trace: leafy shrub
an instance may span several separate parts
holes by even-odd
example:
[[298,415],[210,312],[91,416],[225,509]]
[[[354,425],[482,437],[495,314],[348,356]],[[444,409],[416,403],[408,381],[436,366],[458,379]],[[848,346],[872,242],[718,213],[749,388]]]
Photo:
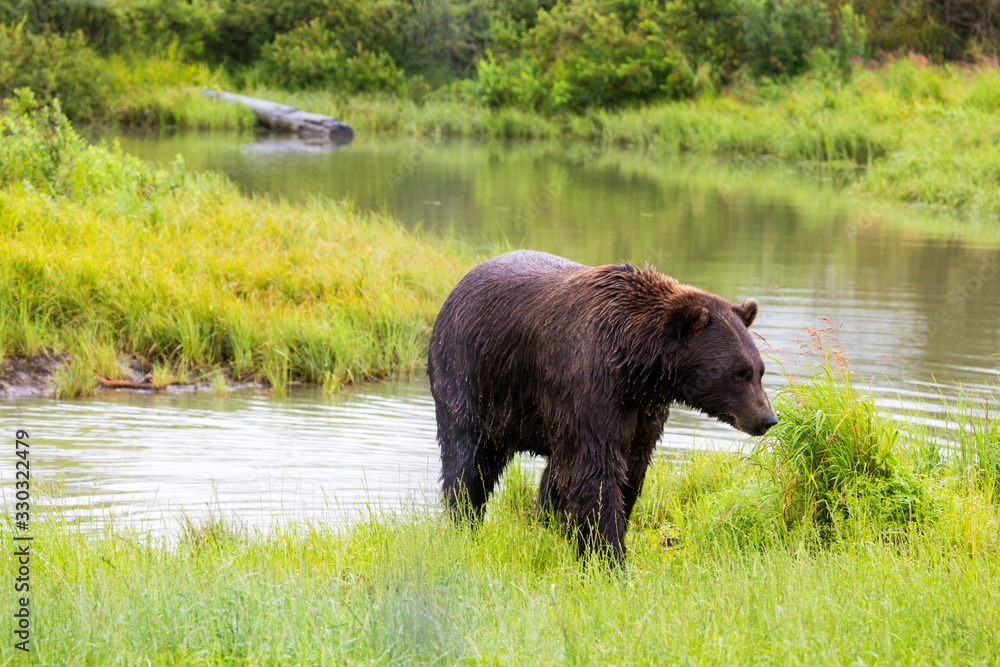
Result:
[[99,115],[111,94],[111,80],[101,66],[99,59],[87,45],[82,33],[76,32],[64,37],[54,32],[33,33],[26,30],[23,22],[15,27],[0,25],[0,97],[8,97],[18,88],[30,88],[42,102],[49,103],[58,96],[67,115],[75,119],[87,120]]
[[109,53],[127,45],[133,36],[128,29],[124,3],[101,0],[12,0],[0,4],[0,23],[15,25],[23,23],[26,31],[36,33],[53,32],[66,36],[82,31],[88,45],[104,53]]
[[0,186],[18,182],[50,196],[78,200],[83,200],[108,191],[115,191],[121,199],[128,195],[147,199],[164,190],[174,190],[186,183],[187,175],[182,162],[177,162],[171,171],[156,171],[142,161],[126,155],[116,146],[110,149],[91,145],[73,129],[67,117],[61,113],[58,101],[51,106],[40,104],[30,89],[19,89],[15,97],[3,100],[3,113],[0,118]]
[[872,50],[895,51],[913,51],[930,57],[942,59],[967,59],[978,49],[988,54],[997,54],[1000,47],[1000,0],[852,0],[852,6],[866,21],[869,31],[869,46]]
[[832,15],[823,4],[805,0],[739,0],[737,7],[740,29],[739,47],[742,59],[757,76],[794,76],[802,73],[810,68],[810,56],[817,50],[834,53],[836,63],[847,72],[851,59],[862,54],[864,42],[864,30],[861,22],[850,7],[839,8],[836,15]]
[[850,71],[852,60],[864,54],[867,34],[863,18],[857,15],[850,5],[842,5],[837,12],[832,39],[832,46],[830,50],[835,57],[835,61],[841,71],[847,75]]
[[577,3],[559,2],[549,11],[539,11],[535,26],[525,31],[521,23],[498,19],[492,26],[490,49],[479,63],[473,90],[478,99],[494,106],[519,106],[539,109],[579,111],[591,107],[617,107],[638,102],[689,97],[700,90],[715,90],[743,66],[754,76],[791,77],[817,66],[849,73],[852,60],[864,51],[864,23],[849,6],[831,8],[809,0],[698,0],[682,3],[659,3],[646,0],[587,0]]
[[831,23],[829,15],[822,4],[805,0],[743,0],[738,4],[741,29],[741,50],[745,61],[756,75],[783,75],[792,76],[807,70],[809,53],[815,48],[823,46],[830,31]]
[[543,2],[520,0],[495,2],[491,0],[471,0],[463,2],[448,0],[376,0],[372,2],[355,0],[218,0],[214,14],[214,37],[206,45],[207,57],[217,63],[223,63],[232,68],[251,66],[264,52],[266,45],[312,21],[317,21],[339,45],[347,57],[368,53],[385,54],[412,76],[426,77],[437,82],[470,73],[489,32],[491,17],[507,10],[518,15],[533,14]]
[[314,20],[306,25],[276,37],[274,41],[263,48],[256,70],[259,77],[271,84],[293,89],[320,88],[334,89],[349,93],[369,91],[398,91],[405,80],[401,71],[387,54],[360,50],[354,55],[348,56],[333,33],[325,29],[320,21]]
[[184,60],[199,60],[206,52],[207,45],[215,40],[214,21],[217,16],[214,5],[204,0],[189,0],[183,3],[172,0],[144,0],[128,7],[123,19],[132,35],[132,47],[141,52],[160,55],[165,52]]
[[695,74],[681,50],[669,37],[664,28],[666,21],[662,10],[654,2],[618,3],[622,13],[614,11],[617,5],[591,0],[576,3],[557,3],[550,12],[539,11],[537,25],[524,35],[508,34],[506,46],[501,41],[479,65],[475,89],[480,100],[495,106],[512,104],[542,109],[579,111],[591,107],[613,107],[660,98],[676,98],[690,96]]
[[212,61],[233,66],[250,66],[258,59],[265,44],[272,41],[275,37],[326,13],[331,3],[326,0],[218,0],[214,26],[214,37],[206,46],[206,53]]
[[437,83],[458,77],[468,77],[474,70],[475,64],[490,27],[490,0],[470,0],[463,2],[448,0],[412,0],[406,3],[395,0],[384,0],[373,4],[373,26],[378,30],[368,30],[372,40],[369,47],[384,50],[411,75],[423,77]]

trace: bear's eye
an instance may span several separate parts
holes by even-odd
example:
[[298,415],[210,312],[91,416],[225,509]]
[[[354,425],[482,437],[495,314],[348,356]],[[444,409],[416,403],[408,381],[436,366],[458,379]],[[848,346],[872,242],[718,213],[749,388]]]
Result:
[[745,382],[749,382],[752,376],[752,372],[748,369],[742,369],[735,374],[737,379]]

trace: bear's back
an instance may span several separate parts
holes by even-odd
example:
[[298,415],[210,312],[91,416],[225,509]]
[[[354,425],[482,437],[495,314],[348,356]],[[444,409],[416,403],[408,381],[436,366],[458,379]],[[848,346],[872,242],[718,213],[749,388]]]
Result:
[[577,262],[545,252],[529,250],[516,250],[492,258],[482,263],[469,272],[465,278],[482,279],[500,279],[536,276],[556,271],[560,271],[587,268]]

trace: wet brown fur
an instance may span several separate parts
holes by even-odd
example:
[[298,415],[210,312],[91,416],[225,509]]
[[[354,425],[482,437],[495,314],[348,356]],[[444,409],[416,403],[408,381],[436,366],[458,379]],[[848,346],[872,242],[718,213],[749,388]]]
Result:
[[435,401],[445,498],[454,513],[479,519],[496,482],[516,452],[526,452],[550,458],[539,487],[540,506],[560,515],[576,535],[581,555],[590,546],[618,561],[623,557],[628,518],[641,491],[645,472],[673,402],[682,402],[754,435],[764,433],[775,419],[760,382],[764,364],[746,329],[757,313],[757,303],[751,299],[738,306],[648,269],[624,265],[588,267],[546,253],[518,251],[490,259],[469,272],[451,293],[438,316],[431,339],[428,371]]

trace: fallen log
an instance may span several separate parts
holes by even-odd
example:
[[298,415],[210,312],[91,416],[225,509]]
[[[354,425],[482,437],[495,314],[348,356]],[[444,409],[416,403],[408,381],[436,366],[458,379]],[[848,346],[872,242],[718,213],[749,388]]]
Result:
[[202,89],[203,94],[208,97],[241,104],[253,112],[259,123],[277,131],[293,132],[306,137],[326,137],[330,140],[340,144],[350,143],[353,138],[353,131],[349,125],[326,115],[303,111],[294,107],[247,96],[225,92]]
[[151,381],[151,376],[148,375],[139,381],[121,380],[110,380],[97,375],[96,381],[105,388],[123,388],[152,389],[156,388]]

